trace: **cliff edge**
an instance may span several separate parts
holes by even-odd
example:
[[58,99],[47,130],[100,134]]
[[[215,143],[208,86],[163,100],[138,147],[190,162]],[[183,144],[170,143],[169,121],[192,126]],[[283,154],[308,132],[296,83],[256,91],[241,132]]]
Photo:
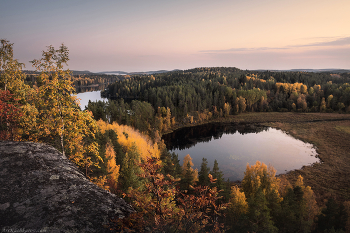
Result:
[[108,229],[104,227],[112,217],[117,217],[122,218],[133,211],[132,207],[127,204],[124,200],[100,188],[92,183],[79,171],[77,167],[58,151],[54,148],[44,144],[28,142],[16,142],[0,141],[0,232],[108,232]]

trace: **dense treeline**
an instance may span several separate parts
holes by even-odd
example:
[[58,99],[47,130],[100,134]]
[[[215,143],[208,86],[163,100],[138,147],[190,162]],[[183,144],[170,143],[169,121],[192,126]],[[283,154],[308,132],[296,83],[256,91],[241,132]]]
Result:
[[[77,75],[71,75],[71,78],[74,86],[76,90],[76,93],[79,93],[94,90],[93,87],[98,87],[98,90],[107,87],[107,85],[113,83],[118,80],[126,78],[124,77],[126,76],[117,75],[95,74],[81,74]],[[40,85],[37,79],[40,74],[39,72],[35,72],[25,71],[26,74],[25,83],[31,87]]]
[[109,98],[108,102],[99,102],[89,103],[88,108],[93,114],[96,120],[100,119],[112,121],[116,121],[121,124],[127,124],[151,135],[164,132],[176,125],[202,122],[217,118],[224,117],[245,112],[285,111],[306,112],[350,112],[350,77],[349,73],[333,74],[326,72],[319,73],[295,72],[244,71],[236,68],[197,68],[192,70],[182,71],[175,71],[167,73],[139,76],[132,76],[126,79],[118,81],[108,86],[102,95]]
[[[301,176],[293,186],[284,177],[276,178],[274,169],[258,162],[254,165],[247,166],[244,178],[239,188],[224,179],[216,160],[211,168],[204,157],[199,171],[195,168],[190,155],[186,156],[181,166],[177,155],[169,152],[160,137],[161,133],[173,127],[180,122],[191,123],[248,111],[269,111],[272,102],[270,94],[286,96],[298,95],[295,111],[312,111],[307,104],[307,96],[322,96],[321,91],[327,100],[322,111],[333,111],[333,100],[338,107],[337,111],[342,111],[348,104],[344,99],[347,92],[346,77],[341,78],[342,82],[332,84],[329,80],[325,80],[325,84],[315,84],[311,87],[298,82],[288,83],[276,82],[277,77],[263,79],[256,74],[252,74],[233,68],[212,68],[170,73],[174,79],[169,79],[169,74],[135,77],[116,83],[125,85],[125,92],[119,92],[127,101],[121,98],[106,103],[102,102],[89,103],[88,110],[81,111],[75,96],[71,72],[62,68],[68,61],[68,49],[63,45],[57,50],[50,46],[40,59],[32,61],[39,73],[35,78],[35,85],[28,85],[25,75],[22,71],[22,64],[13,58],[12,44],[5,40],[1,40],[0,61],[0,140],[32,141],[41,142],[53,145],[78,166],[90,180],[101,187],[118,195],[122,195],[133,205],[137,212],[123,219],[116,220],[114,225],[109,226],[111,230],[129,229],[135,232],[143,231],[164,232],[224,232],[342,232],[350,230],[350,203],[339,204],[330,199],[324,209],[320,211],[311,188],[304,184]],[[338,104],[343,100],[344,108]],[[134,83],[139,89],[134,90]]]
[[118,81],[107,88],[102,94],[106,97],[114,99],[123,99],[127,101],[134,99],[150,103],[154,109],[161,107],[169,108],[177,120],[184,118],[188,114],[198,118],[198,114],[208,111],[214,114],[216,110],[220,114],[233,114],[248,111],[311,111],[315,112],[330,111],[345,111],[349,112],[350,96],[349,73],[335,75],[328,73],[282,72],[260,72],[244,71],[233,68],[198,68],[192,70],[172,72],[147,76],[134,76],[128,79]]

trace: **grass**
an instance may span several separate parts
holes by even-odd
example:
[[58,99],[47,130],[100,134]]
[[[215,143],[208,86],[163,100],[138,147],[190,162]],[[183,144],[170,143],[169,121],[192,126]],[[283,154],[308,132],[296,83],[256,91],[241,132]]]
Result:
[[350,134],[350,127],[345,126],[341,126],[337,125],[335,128],[339,131],[344,132]]

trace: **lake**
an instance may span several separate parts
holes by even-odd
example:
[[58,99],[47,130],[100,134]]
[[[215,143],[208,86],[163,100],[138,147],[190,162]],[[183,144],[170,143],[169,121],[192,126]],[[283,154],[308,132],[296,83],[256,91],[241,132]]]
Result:
[[213,123],[199,126],[183,128],[175,131],[162,137],[170,152],[176,152],[179,156],[180,164],[182,164],[184,158],[188,153],[192,157],[195,168],[199,170],[203,157],[208,159],[208,167],[212,168],[215,160],[217,160],[221,171],[223,171],[225,178],[229,178],[232,181],[242,180],[247,163],[253,165],[258,160],[268,165],[272,165],[277,171],[277,174],[282,174],[292,170],[299,169],[303,167],[314,163],[319,162],[316,151],[312,144],[306,143],[296,139],[280,130],[274,128],[252,125],[240,125],[232,123]]
[[93,91],[89,92],[79,93],[76,95],[79,99],[80,97],[80,106],[83,111],[87,106],[90,99],[92,102],[100,100],[102,101],[106,101],[107,103],[108,99],[106,98],[102,98],[101,95],[101,91],[99,90],[97,91]]

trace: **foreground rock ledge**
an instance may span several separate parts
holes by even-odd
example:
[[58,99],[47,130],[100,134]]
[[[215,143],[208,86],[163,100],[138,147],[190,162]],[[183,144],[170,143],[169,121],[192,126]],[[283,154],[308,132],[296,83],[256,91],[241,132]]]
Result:
[[44,144],[28,142],[8,142],[0,141],[0,228],[1,232],[94,232],[109,232],[103,226],[107,224],[112,217],[117,217],[122,218],[132,212],[133,210],[125,201],[91,183],[78,169],[77,167],[58,151],[52,147]]

